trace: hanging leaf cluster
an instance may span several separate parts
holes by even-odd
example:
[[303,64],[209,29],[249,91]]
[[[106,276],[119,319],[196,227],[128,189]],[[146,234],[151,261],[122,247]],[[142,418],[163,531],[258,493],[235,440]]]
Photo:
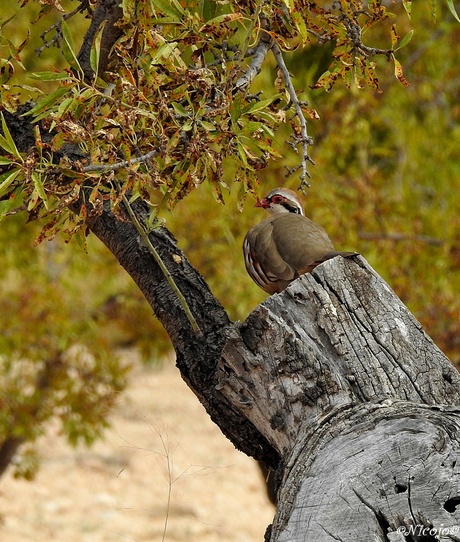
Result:
[[[90,59],[94,77],[89,79],[81,64],[65,15],[57,26],[55,43],[60,47],[69,68],[33,74],[37,84],[53,85],[55,90],[41,94],[25,114],[35,122],[34,148],[26,155],[16,147],[4,115],[2,122],[0,177],[0,218],[20,210],[28,211],[30,219],[45,218],[46,224],[37,241],[51,238],[60,230],[70,237],[76,233],[83,242],[85,222],[109,203],[113,211],[123,214],[121,203],[126,196],[131,202],[139,197],[150,204],[152,226],[160,207],[173,206],[201,183],[209,182],[218,201],[223,201],[224,169],[230,168],[233,181],[241,182],[240,206],[247,193],[256,190],[257,173],[269,160],[281,158],[284,143],[276,140],[276,128],[298,115],[288,94],[276,83],[263,94],[251,94],[247,86],[237,86],[262,40],[271,39],[284,51],[314,43],[334,43],[331,66],[316,82],[315,88],[330,89],[339,77],[348,85],[378,87],[374,58],[383,55],[394,62],[397,79],[406,84],[401,65],[394,57],[395,51],[408,43],[412,34],[399,39],[393,26],[388,50],[374,47],[363,42],[366,31],[392,17],[380,0],[335,0],[331,3],[316,3],[303,0],[286,0],[263,3],[254,1],[160,0],[133,2],[126,0],[122,2],[123,19],[116,24],[124,31],[112,52],[110,63],[104,73],[98,73],[104,25],[94,39]],[[7,21],[0,26],[8,52],[1,61],[7,79],[26,42],[15,48],[7,36]],[[15,96],[5,79],[1,87],[2,103],[11,110],[15,104]],[[41,15],[64,8],[58,2],[46,2]],[[405,10],[410,14],[410,2],[404,1]]]

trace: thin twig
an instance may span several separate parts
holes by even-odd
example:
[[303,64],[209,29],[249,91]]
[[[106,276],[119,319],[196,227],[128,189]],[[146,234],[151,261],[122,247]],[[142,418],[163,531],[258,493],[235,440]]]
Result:
[[82,168],[82,172],[108,172],[118,170],[132,165],[137,163],[146,162],[157,155],[160,152],[159,149],[154,149],[144,155],[127,160],[119,162],[114,164],[104,165],[97,165],[91,164]]
[[307,32],[316,38],[320,44],[328,42],[333,40],[333,37],[327,33],[321,34],[311,29],[307,29]]
[[[44,49],[51,47],[54,43],[58,43],[62,36],[61,25],[62,27],[62,20],[67,21],[78,13],[84,11],[87,7],[88,2],[81,2],[74,10],[69,13],[63,14],[61,18],[55,23],[43,32],[40,36],[44,44],[40,47],[35,49],[36,56],[40,56]],[[47,35],[55,29],[56,33],[49,41],[45,41]]]
[[192,328],[196,335],[202,336],[202,332],[199,327],[197,322],[190,309],[185,298],[175,282],[174,279],[162,260],[156,249],[152,243],[146,230],[139,221],[132,208],[125,194],[123,194],[123,201],[134,226],[142,239],[145,245],[156,261],[167,281],[169,285],[176,295],[190,323]]
[[313,140],[308,134],[306,120],[302,110],[301,103],[297,96],[296,91],[291,79],[291,76],[286,66],[282,52],[280,48],[276,42],[273,42],[271,48],[276,60],[279,69],[282,75],[285,86],[287,90],[291,101],[294,106],[299,121],[301,137],[293,136],[294,141],[293,145],[296,150],[299,142],[302,146],[301,167],[302,171],[300,178],[301,182],[300,188],[310,187],[310,185],[307,180],[310,176],[307,167],[307,163],[309,162],[314,165],[315,163],[309,155],[308,150],[309,145],[313,145]]

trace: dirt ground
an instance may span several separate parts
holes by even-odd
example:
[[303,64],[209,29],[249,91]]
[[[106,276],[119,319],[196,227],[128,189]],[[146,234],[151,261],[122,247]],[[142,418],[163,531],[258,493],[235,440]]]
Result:
[[34,482],[17,481],[7,474],[0,482],[0,541],[5,542],[162,542],[262,542],[265,529],[272,519],[274,510],[266,498],[260,473],[252,460],[236,450],[211,421],[198,401],[182,380],[172,362],[159,369],[139,369],[134,372],[129,389],[120,399],[112,418],[113,428],[91,449],[71,449],[51,430],[38,444],[43,463]]

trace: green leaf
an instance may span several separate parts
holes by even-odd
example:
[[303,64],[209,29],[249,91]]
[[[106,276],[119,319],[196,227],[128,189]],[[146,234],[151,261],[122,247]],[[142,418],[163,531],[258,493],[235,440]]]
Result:
[[22,187],[17,187],[11,196],[7,199],[0,201],[0,222],[5,218],[6,214],[12,210],[16,206],[18,198],[22,191]]
[[453,0],[446,0],[446,3],[451,13],[458,22],[460,22],[460,19],[453,2]]
[[20,11],[16,11],[15,13],[5,20],[4,21],[0,21],[0,31],[5,26],[15,17],[16,17],[19,12]]
[[233,99],[231,106],[230,111],[231,120],[233,125],[237,125],[238,120],[241,115],[241,96],[239,95]]
[[175,111],[179,116],[188,117],[190,116],[189,112],[180,104],[176,102],[172,102],[171,104]]
[[247,158],[247,154],[245,146],[238,140],[237,141],[237,146],[239,155],[245,167],[249,168],[249,166]]
[[174,56],[174,53],[177,47],[177,42],[166,42],[159,47],[152,59],[152,64],[162,64],[164,59],[169,59]]
[[201,18],[206,22],[207,22],[214,18],[216,15],[219,4],[214,0],[201,0],[200,10],[201,14]]
[[[275,137],[275,133],[274,132],[270,127],[265,124],[262,124],[261,127],[262,130],[272,138]],[[260,147],[260,142],[259,145]]]
[[1,113],[1,122],[2,126],[3,136],[0,135],[0,146],[3,148],[21,162],[23,162],[22,157],[18,150],[12,137],[4,117],[3,113]]
[[57,118],[62,118],[67,112],[71,111],[77,107],[81,103],[75,98],[71,97],[63,100],[60,104],[57,110],[56,115]]
[[123,12],[123,17],[125,21],[131,21],[131,18],[132,20],[134,14],[136,14],[136,8],[137,2],[134,0],[122,0],[121,4]]
[[74,48],[73,39],[69,29],[63,18],[61,24],[62,38],[63,36],[62,50],[64,57],[70,66],[74,69],[81,73],[83,73],[82,69],[75,53]]
[[206,131],[214,131],[216,130],[216,126],[212,123],[207,121],[200,120],[199,123]]
[[40,198],[44,203],[46,209],[49,209],[48,198],[45,192],[42,180],[41,181],[40,177],[36,171],[31,172],[31,177],[34,183],[34,185],[36,192]]
[[402,0],[403,5],[406,12],[409,18],[411,18],[411,14],[412,0]]
[[308,30],[304,18],[300,12],[296,10],[292,10],[290,14],[297,30],[303,43],[309,42]]
[[227,14],[222,14],[215,17],[207,21],[205,25],[200,28],[199,32],[201,32],[213,25],[220,25],[224,23],[230,23],[236,20],[241,20],[243,17],[241,13],[225,13]]
[[264,109],[273,102],[273,98],[269,98],[271,99],[267,99],[254,102],[243,108],[242,113],[243,114],[253,113]]
[[396,51],[402,48],[408,44],[411,40],[413,36],[414,32],[414,30],[411,30],[400,40],[397,46],[394,50]]
[[69,79],[69,74],[65,72],[44,71],[46,72],[39,72],[30,74],[29,77],[30,77],[37,80],[45,81],[49,81],[62,80]]
[[[98,75],[100,56],[101,44],[103,32],[106,25],[104,20],[97,33],[90,51],[90,65],[97,79]],[[123,12],[125,12],[124,7],[123,8]]]
[[172,18],[172,22],[179,22],[186,13],[179,2],[176,0],[152,0],[154,7],[166,15]]
[[292,0],[283,0],[283,2],[289,10],[291,12],[293,12],[295,8],[294,1]]
[[16,169],[7,176],[5,180],[3,180],[0,184],[0,197],[2,197],[8,190],[10,186],[16,178],[21,171],[20,169]]
[[39,114],[46,110],[48,110],[51,106],[55,105],[59,98],[65,94],[68,90],[66,86],[61,86],[38,102],[34,107],[21,116],[33,116],[37,117],[35,120],[39,120],[37,116]]
[[250,137],[256,132],[262,128],[263,124],[263,123],[255,121],[244,121],[241,128],[241,132]]

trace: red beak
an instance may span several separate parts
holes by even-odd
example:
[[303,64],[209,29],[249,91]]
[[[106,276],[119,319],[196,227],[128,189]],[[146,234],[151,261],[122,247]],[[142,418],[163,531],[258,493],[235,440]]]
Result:
[[263,198],[261,201],[258,197],[257,200],[254,206],[255,207],[261,208],[265,208],[269,207],[270,204],[266,198]]

